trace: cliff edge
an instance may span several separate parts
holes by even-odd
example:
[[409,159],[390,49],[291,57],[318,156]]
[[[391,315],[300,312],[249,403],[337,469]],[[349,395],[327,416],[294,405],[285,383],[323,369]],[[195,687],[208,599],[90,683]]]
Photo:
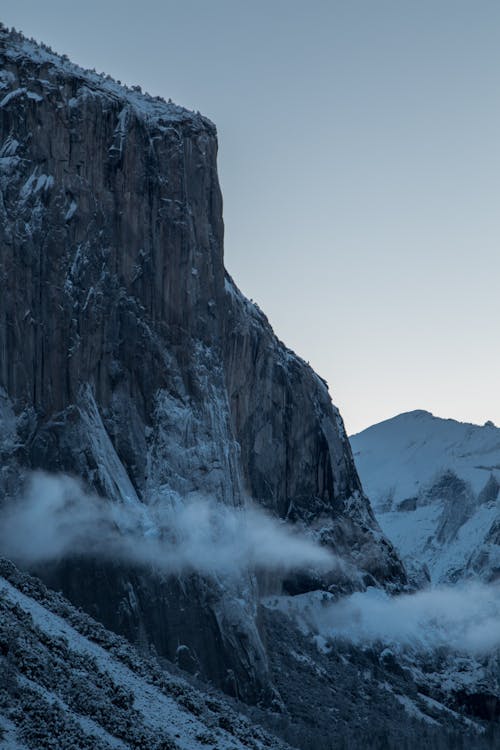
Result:
[[[16,495],[32,469],[73,474],[111,502],[176,504],[200,492],[230,506],[240,506],[250,498],[278,517],[292,521],[345,558],[347,572],[324,575],[310,571],[264,585],[284,585],[291,593],[322,587],[361,588],[368,584],[397,587],[407,580],[401,562],[380,531],[361,486],[340,415],[331,402],[325,383],[275,336],[264,314],[242,295],[224,271],[222,203],[216,168],[217,142],[215,126],[204,117],[81,69],[21,35],[0,30],[0,403],[1,441],[0,503]],[[270,698],[267,658],[259,627],[259,590],[264,584],[251,572],[230,583],[193,574],[180,579],[122,565],[73,560],[37,572],[109,627],[173,659],[188,652],[186,666],[249,702]]]

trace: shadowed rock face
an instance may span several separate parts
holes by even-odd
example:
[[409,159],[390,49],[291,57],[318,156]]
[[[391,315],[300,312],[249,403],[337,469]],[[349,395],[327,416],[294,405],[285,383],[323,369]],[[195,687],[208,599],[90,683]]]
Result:
[[[224,270],[222,204],[216,169],[217,141],[214,125],[201,116],[124,88],[110,80],[82,70],[13,34],[0,32],[0,414],[1,497],[15,494],[26,471],[36,468],[77,475],[112,502],[171,502],[200,491],[227,504],[241,505],[248,495],[276,515],[304,525],[318,538],[348,557],[353,573],[320,577],[312,572],[290,581],[294,590],[336,584],[353,588],[368,582],[398,585],[406,579],[400,561],[380,532],[360,485],[340,416],[331,403],[325,383],[275,337],[264,315],[242,296]],[[107,625],[174,658],[179,646],[200,673],[247,700],[254,701],[270,696],[266,655],[258,628],[258,583],[252,574],[232,583],[196,578],[172,581],[149,572],[75,562],[44,571],[45,577]]]

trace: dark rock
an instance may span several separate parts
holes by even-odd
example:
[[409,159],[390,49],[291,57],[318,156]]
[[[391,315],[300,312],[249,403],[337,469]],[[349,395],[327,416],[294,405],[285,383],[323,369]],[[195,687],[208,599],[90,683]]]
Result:
[[[112,502],[168,502],[200,491],[230,505],[241,505],[248,495],[276,515],[298,523],[348,558],[355,573],[349,585],[362,588],[364,576],[381,585],[399,585],[407,580],[400,560],[381,534],[358,479],[343,424],[322,380],[276,338],[265,316],[239,292],[224,271],[222,203],[216,168],[217,143],[215,126],[202,116],[146,96],[80,69],[16,35],[0,31],[0,412],[3,426],[1,496],[8,497],[28,470],[37,468],[76,475]],[[37,572],[107,625],[173,659],[180,641],[195,655],[204,674],[252,702],[270,695],[266,654],[258,632],[257,584],[253,576],[231,586],[195,577],[180,581],[119,566],[74,562]]]

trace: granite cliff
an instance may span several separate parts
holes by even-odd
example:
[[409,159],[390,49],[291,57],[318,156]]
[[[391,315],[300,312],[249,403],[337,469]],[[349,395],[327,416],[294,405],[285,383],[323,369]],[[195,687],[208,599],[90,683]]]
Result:
[[18,496],[32,469],[75,475],[112,503],[175,504],[200,491],[226,505],[241,506],[251,499],[279,518],[289,520],[345,558],[345,569],[325,574],[313,570],[262,580],[250,571],[237,581],[191,575],[180,578],[123,565],[76,559],[44,567],[36,572],[108,627],[162,654],[248,701],[272,700],[273,692],[260,621],[259,592],[284,588],[293,594],[316,588],[351,591],[372,584],[391,588],[406,584],[406,575],[397,554],[381,533],[360,483],[340,415],[331,402],[326,384],[275,336],[264,314],[240,293],[224,269],[222,203],[216,168],[217,139],[214,125],[203,117],[80,68],[17,34],[1,30],[0,41],[0,504]]

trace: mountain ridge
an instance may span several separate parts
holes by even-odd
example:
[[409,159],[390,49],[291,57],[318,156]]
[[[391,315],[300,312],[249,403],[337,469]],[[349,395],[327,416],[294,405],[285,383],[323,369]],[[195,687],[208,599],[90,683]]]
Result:
[[441,417],[426,409],[411,409],[411,410],[399,413],[368,426],[356,432],[349,435],[349,439],[354,438],[370,429],[375,428],[399,418],[412,417],[418,418],[433,417],[431,418],[447,422],[451,422],[472,427],[492,427],[496,428],[496,424],[491,420],[487,420],[482,424],[465,420],[459,420],[452,417]]

